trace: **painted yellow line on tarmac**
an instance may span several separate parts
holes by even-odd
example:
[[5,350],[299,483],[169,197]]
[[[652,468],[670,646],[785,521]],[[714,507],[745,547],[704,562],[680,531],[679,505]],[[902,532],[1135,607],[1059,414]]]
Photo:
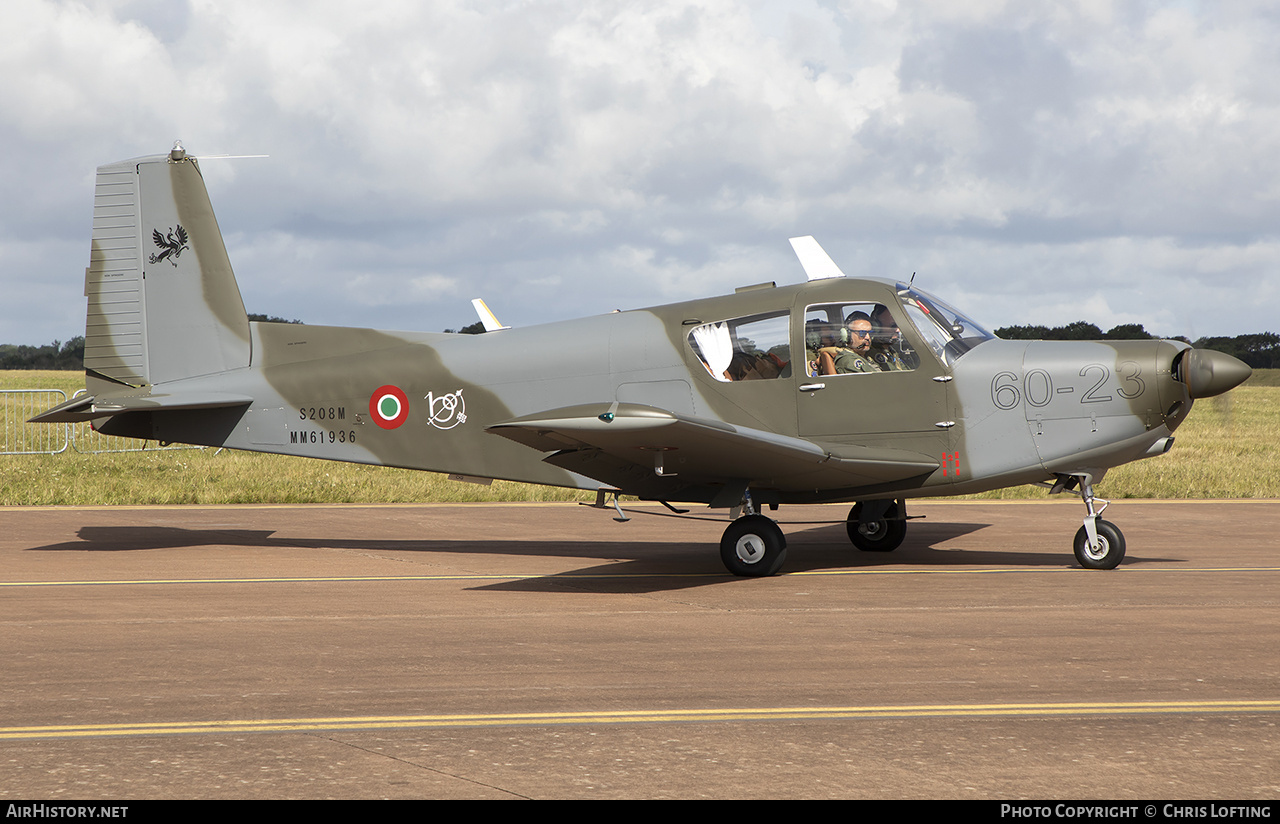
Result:
[[1101,716],[1136,714],[1248,714],[1280,712],[1280,700],[1217,700],[1092,703],[1035,703],[713,709],[602,711],[575,712],[325,717],[312,718],[0,727],[0,740],[231,733],[292,732],[369,729],[415,729],[472,726],[528,726],[643,723],[810,720],[939,717]]
[[[952,569],[913,568],[887,569],[882,568],[843,570],[816,570],[788,573],[783,573],[783,576],[861,575],[902,575],[923,574],[946,575],[1003,574],[1083,573],[1084,569],[1063,565],[1063,567],[1026,569],[1022,568]],[[1145,567],[1125,566],[1123,574],[1155,573],[1168,572],[1182,573],[1193,572],[1207,573],[1212,572],[1280,572],[1280,567],[1201,568]]]
[[[80,580],[58,581],[0,581],[0,588],[103,586],[180,585],[365,582],[457,581],[532,580],[598,580],[686,578],[731,578],[728,572],[686,573],[593,573],[587,574],[519,573],[371,576],[278,577],[244,578]],[[1081,573],[1080,568],[1065,567],[1025,569],[1014,568],[960,569],[921,568],[817,570],[784,573],[774,577],[884,575],[937,575],[1042,574]],[[1280,567],[1170,568],[1140,568],[1128,567],[1123,574],[1154,573],[1269,573],[1280,572]]]

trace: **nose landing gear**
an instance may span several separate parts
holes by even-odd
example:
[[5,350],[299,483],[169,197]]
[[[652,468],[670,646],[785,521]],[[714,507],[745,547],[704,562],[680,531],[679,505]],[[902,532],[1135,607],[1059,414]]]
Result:
[[[1111,502],[1094,496],[1091,474],[1061,475],[1051,489],[1050,495],[1066,491],[1079,495],[1085,504],[1087,512],[1082,525],[1075,535],[1073,545],[1074,555],[1081,566],[1087,569],[1114,569],[1124,559],[1126,547],[1123,535],[1116,525],[1101,518],[1101,514]],[[1095,509],[1095,501],[1102,501],[1101,509]]]
[[1088,569],[1113,569],[1122,561],[1125,553],[1125,541],[1121,532],[1113,523],[1097,518],[1086,518],[1085,523],[1076,533],[1074,541],[1074,553],[1081,566]]

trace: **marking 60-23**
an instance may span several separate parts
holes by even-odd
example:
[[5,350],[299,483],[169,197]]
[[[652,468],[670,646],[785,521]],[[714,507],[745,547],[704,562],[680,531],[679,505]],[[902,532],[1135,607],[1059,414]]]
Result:
[[[1041,408],[1048,405],[1056,394],[1076,394],[1077,387],[1068,385],[1055,387],[1053,377],[1046,369],[1036,368],[1027,371],[1020,381],[1016,373],[1006,371],[998,373],[993,377],[990,388],[993,405],[1002,410],[1015,410],[1024,400],[1030,407]],[[1114,397],[1103,388],[1112,377],[1111,369],[1103,363],[1090,363],[1080,368],[1078,375],[1091,381],[1080,395],[1079,404],[1105,403],[1112,401]],[[1146,389],[1140,365],[1134,361],[1124,361],[1117,366],[1120,382],[1115,391],[1123,398],[1129,400],[1139,397]]]

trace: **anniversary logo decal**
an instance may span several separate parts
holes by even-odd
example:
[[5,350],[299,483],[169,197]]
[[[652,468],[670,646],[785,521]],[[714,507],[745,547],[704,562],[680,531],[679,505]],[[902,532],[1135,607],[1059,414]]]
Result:
[[371,417],[378,426],[385,429],[396,429],[407,420],[409,409],[408,397],[399,387],[392,385],[384,385],[376,390],[370,397],[369,408]]
[[463,389],[451,393],[447,393],[437,397],[431,391],[423,398],[428,404],[430,418],[429,423],[438,429],[447,430],[467,421],[465,402],[462,395]]

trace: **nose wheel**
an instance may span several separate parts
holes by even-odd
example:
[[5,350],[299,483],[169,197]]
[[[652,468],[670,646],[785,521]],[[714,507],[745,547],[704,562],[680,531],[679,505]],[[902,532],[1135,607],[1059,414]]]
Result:
[[[1081,566],[1087,569],[1113,569],[1121,563],[1125,555],[1126,546],[1124,536],[1116,525],[1101,518],[1101,513],[1109,506],[1109,501],[1094,497],[1092,485],[1092,477],[1088,475],[1062,475],[1052,488],[1050,494],[1068,491],[1080,496],[1085,504],[1087,513],[1082,525],[1075,535],[1073,545],[1074,555]],[[1102,509],[1095,508],[1095,501],[1102,501]],[[1078,482],[1079,490],[1073,489]]]
[[1093,522],[1094,529],[1092,537],[1088,528],[1089,520],[1077,531],[1074,541],[1074,554],[1081,566],[1087,569],[1114,569],[1124,558],[1126,546],[1122,533],[1113,523],[1094,517]]

